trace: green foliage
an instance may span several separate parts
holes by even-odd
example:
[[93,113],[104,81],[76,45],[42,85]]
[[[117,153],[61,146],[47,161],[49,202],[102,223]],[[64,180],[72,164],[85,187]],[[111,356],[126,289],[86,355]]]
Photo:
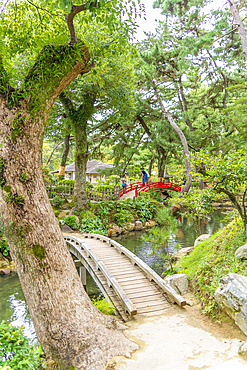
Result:
[[100,218],[96,216],[90,212],[86,212],[88,213],[81,215],[84,217],[80,219],[80,231],[83,232],[92,233],[96,233],[102,235],[107,235],[107,231]]
[[116,311],[115,307],[106,300],[101,297],[96,297],[98,298],[93,297],[95,298],[92,298],[92,302],[99,311],[106,315],[114,315]]
[[10,137],[11,137],[11,140],[16,141],[19,135],[20,136],[22,134],[23,130],[23,126],[24,126],[26,121],[26,117],[23,117],[21,113],[17,113],[17,114],[14,118],[12,122],[12,129]]
[[3,174],[5,163],[4,159],[0,158],[0,186],[2,187],[5,183],[6,182],[4,178]]
[[26,183],[27,177],[26,171],[25,173],[24,170],[21,174],[20,179],[21,182]]
[[23,327],[16,327],[5,323],[3,320],[0,325],[0,368],[1,367],[11,370],[37,370],[43,368],[44,360],[42,360],[43,354],[41,347],[36,348],[35,346],[29,344],[28,339],[24,337],[23,332]]
[[71,185],[72,187],[74,184],[75,180],[67,180],[63,179],[59,181],[59,184]]
[[9,247],[7,243],[6,237],[1,233],[0,234],[0,251],[5,257],[9,256]]
[[238,192],[243,194],[247,186],[247,157],[246,150],[242,149],[235,151],[231,151],[225,155],[221,153],[213,156],[210,154],[202,150],[195,156],[194,161],[195,165],[200,168],[199,164],[204,162],[205,170],[198,170],[200,176],[202,180],[208,183],[209,188],[202,193],[201,200],[203,196],[206,201],[210,202],[216,194],[224,193],[234,205],[243,221],[243,228],[247,223],[247,218],[244,198],[240,203],[237,199],[235,194]]
[[24,198],[16,193],[11,192],[11,190],[10,186],[6,186],[5,189],[6,195],[5,193],[4,197],[9,204],[20,208],[23,208],[24,202]]
[[63,206],[64,202],[65,201],[61,198],[57,196],[55,197],[51,200],[51,203],[54,207],[59,208]]
[[78,229],[77,217],[74,215],[69,215],[65,216],[65,217],[63,221],[63,224],[65,224],[70,227],[74,230]]
[[247,260],[241,261],[235,260],[234,255],[236,249],[246,243],[246,238],[243,232],[242,227],[241,219],[239,218],[234,220],[224,228],[219,231],[204,242],[200,243],[196,246],[191,254],[182,258],[175,267],[178,273],[185,273],[190,281],[191,286],[193,291],[200,301],[204,311],[214,316],[217,312],[217,305],[213,296],[217,288],[219,287],[220,279],[228,273],[236,273],[247,276]]
[[116,213],[117,214],[113,215],[113,219],[117,224],[117,225],[121,227],[125,225],[124,224],[128,223],[132,223],[134,220],[134,216],[127,210],[123,209]]

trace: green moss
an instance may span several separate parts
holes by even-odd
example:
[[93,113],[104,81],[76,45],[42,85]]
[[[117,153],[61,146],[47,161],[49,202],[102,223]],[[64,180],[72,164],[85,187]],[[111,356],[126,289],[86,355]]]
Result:
[[46,254],[45,247],[42,246],[38,244],[34,245],[33,246],[31,249],[31,254],[37,258],[41,261],[44,259]]
[[5,182],[6,184],[6,180],[5,180],[3,175],[5,164],[5,163],[4,159],[0,158],[0,185],[1,187],[4,186]]
[[233,221],[214,235],[202,243],[198,244],[190,255],[182,258],[175,267],[177,273],[185,273],[189,279],[192,290],[199,299],[204,312],[211,314],[213,316],[217,313],[218,309],[217,305],[214,299],[214,294],[219,285],[220,279],[228,273],[236,273],[247,276],[247,261],[243,261],[235,260],[234,254],[237,248],[246,243],[246,238],[243,231],[241,218]]
[[32,113],[39,112],[43,106],[53,93],[55,89],[59,84],[62,78],[67,75],[78,60],[81,60],[81,55],[86,47],[79,43],[75,45],[61,45],[57,46],[49,45],[45,46],[36,61],[36,62],[29,72],[25,79],[25,91],[32,91],[32,98],[29,104],[29,109]]
[[5,186],[4,185],[3,190],[8,193],[11,192],[11,186]]
[[18,113],[14,118],[12,122],[12,129],[11,134],[10,136],[11,140],[16,141],[19,135],[20,136],[22,134],[23,130],[23,126],[24,126],[26,122],[26,118],[24,115],[23,117],[21,113]]

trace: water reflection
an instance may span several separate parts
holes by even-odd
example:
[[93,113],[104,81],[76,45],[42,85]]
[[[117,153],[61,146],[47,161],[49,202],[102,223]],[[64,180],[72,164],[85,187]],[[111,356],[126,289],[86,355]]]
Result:
[[[153,253],[153,248],[151,244],[142,240],[143,231],[136,231],[116,237],[114,239],[131,251],[145,262],[155,271],[160,275],[166,268],[166,261],[164,260],[165,248],[156,249],[155,253]],[[177,234],[171,237],[168,243],[169,254],[174,254],[179,248],[193,246],[196,238],[200,235],[198,228],[195,227],[194,221],[184,217],[181,221]],[[200,226],[201,230],[201,233],[211,235],[224,226],[223,221],[224,215],[219,209],[209,214],[207,219],[203,220]]]
[[0,276],[0,321],[4,320],[9,323],[12,323],[12,325],[19,326],[24,325],[24,335],[31,339],[35,338],[35,331],[33,326],[25,299],[18,277],[16,273],[11,273],[10,275],[4,276]]

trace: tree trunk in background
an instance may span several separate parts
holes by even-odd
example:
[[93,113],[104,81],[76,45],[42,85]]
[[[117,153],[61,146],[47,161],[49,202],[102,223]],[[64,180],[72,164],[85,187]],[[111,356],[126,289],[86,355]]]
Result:
[[66,134],[64,138],[64,148],[60,164],[59,172],[59,176],[65,176],[65,168],[69,151],[69,144],[70,134]]
[[86,179],[86,170],[88,158],[88,153],[87,134],[86,130],[87,126],[87,122],[84,122],[84,124],[78,124],[74,123],[75,139],[75,180],[73,196],[73,200],[74,204],[73,211],[76,210],[80,211],[88,208],[87,202]]
[[243,49],[243,52],[246,59],[247,61],[247,35],[241,18],[236,4],[235,4],[234,0],[228,0],[229,2],[231,11],[236,25],[237,25],[239,34]]
[[157,89],[154,86],[155,93],[160,106],[163,114],[165,118],[167,118],[170,124],[175,131],[178,135],[180,139],[183,146],[184,155],[184,159],[186,171],[186,182],[181,191],[182,194],[189,191],[190,187],[191,187],[192,179],[191,167],[189,161],[189,151],[187,141],[182,131],[177,125],[173,119],[170,113],[166,111],[163,104]]
[[164,176],[165,167],[166,163],[166,157],[167,157],[162,151],[161,153],[159,149],[158,150],[159,155],[158,162],[158,178],[163,178]]
[[117,325],[114,319],[102,315],[91,303],[89,298],[85,292],[51,206],[45,189],[42,172],[41,150],[44,131],[49,111],[54,101],[64,88],[78,75],[87,72],[90,58],[87,48],[76,45],[55,46],[49,45],[43,49],[24,82],[25,99],[19,98],[18,91],[13,91],[6,78],[6,73],[0,60],[0,135],[1,140],[0,151],[0,182],[2,222],[6,237],[27,302],[38,339],[47,357],[55,361],[58,369],[103,370],[107,361],[113,356],[132,351],[137,346],[125,338],[123,334],[116,329]]

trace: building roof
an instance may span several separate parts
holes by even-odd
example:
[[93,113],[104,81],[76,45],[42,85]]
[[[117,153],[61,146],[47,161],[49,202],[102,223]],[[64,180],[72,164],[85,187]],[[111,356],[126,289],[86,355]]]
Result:
[[[87,162],[86,173],[89,174],[98,173],[98,170],[102,170],[106,168],[113,168],[113,163],[107,163],[99,162],[95,160],[91,160]],[[75,172],[75,164],[74,162],[70,164],[65,166],[65,172]],[[54,170],[56,171],[51,171],[51,173],[56,173],[60,171],[58,170]]]

